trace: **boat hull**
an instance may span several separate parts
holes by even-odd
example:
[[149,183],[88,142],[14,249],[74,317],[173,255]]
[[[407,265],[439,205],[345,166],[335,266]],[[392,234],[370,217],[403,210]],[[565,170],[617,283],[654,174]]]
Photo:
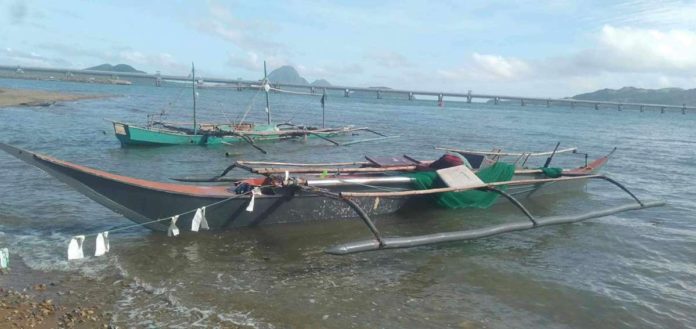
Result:
[[[246,142],[242,137],[227,135],[218,136],[202,134],[190,134],[166,129],[150,128],[145,128],[119,122],[113,122],[114,131],[117,138],[123,146],[156,146],[179,145],[211,145],[232,144]],[[252,141],[273,141],[284,140],[293,138],[293,136],[287,135],[272,125],[256,125],[253,131],[244,132],[245,136],[249,137]],[[316,133],[325,137],[330,137],[338,135],[338,133]],[[316,138],[312,134],[307,138]]]
[[[255,196],[253,211],[246,210],[252,200],[250,194],[235,194],[233,185],[191,185],[155,182],[110,173],[74,164],[20,149],[4,144],[0,144],[1,149],[18,158],[45,171],[95,201],[135,222],[153,230],[166,231],[169,224],[168,218],[179,214],[179,227],[189,227],[196,209],[206,206],[206,218],[211,230],[222,230],[235,227],[326,220],[357,218],[357,213],[345,202],[301,189],[297,186],[263,187],[264,194]],[[352,198],[369,216],[388,214],[398,211],[407,203],[413,200],[406,196],[385,198],[367,196]],[[512,186],[508,192],[518,198],[550,192],[557,193],[560,189],[578,188],[585,184],[551,183]],[[608,159],[604,157],[582,168],[565,172],[570,175],[582,175],[592,173],[600,169]],[[374,189],[358,185],[329,187],[333,191],[374,191]],[[516,175],[514,179],[529,179],[538,174]],[[400,186],[388,185],[383,187],[410,189],[410,182]],[[264,185],[263,178],[245,180],[258,185]]]
[[[271,195],[259,195],[255,197],[253,211],[247,211],[251,198],[249,194],[234,194],[234,187],[218,186],[200,186],[154,182],[117,175],[78,165],[15,148],[1,143],[0,148],[20,159],[45,171],[93,200],[133,221],[153,230],[166,231],[169,225],[168,221],[156,221],[176,215],[182,214],[177,222],[182,227],[189,227],[196,208],[206,207],[206,218],[211,230],[221,230],[235,227],[323,220],[356,218],[355,212],[344,202],[305,192],[293,187],[270,188]],[[385,199],[379,201],[375,198],[367,197],[354,200],[370,215],[380,215],[394,212],[403,206],[406,198]]]

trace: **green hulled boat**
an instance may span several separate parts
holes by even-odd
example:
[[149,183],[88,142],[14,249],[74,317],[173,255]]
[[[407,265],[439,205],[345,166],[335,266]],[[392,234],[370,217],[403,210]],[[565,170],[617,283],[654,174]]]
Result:
[[368,129],[351,127],[331,128],[301,127],[284,124],[273,125],[263,124],[247,124],[241,125],[217,124],[202,124],[198,126],[195,132],[191,129],[164,123],[158,123],[145,127],[138,126],[120,122],[113,122],[114,131],[117,138],[123,146],[132,145],[154,146],[175,145],[209,145],[230,144],[242,142],[251,143],[258,141],[264,141],[281,140],[305,136],[309,138],[315,137],[322,138],[327,138],[358,131],[369,131]]
[[[388,138],[382,134],[366,128],[358,128],[351,126],[332,128],[300,126],[288,123],[272,124],[268,94],[271,89],[266,72],[266,66],[264,61],[264,77],[260,87],[264,89],[266,96],[266,103],[267,123],[263,124],[255,123],[214,124],[206,123],[196,123],[196,88],[195,69],[192,65],[193,117],[193,123],[179,124],[156,121],[149,121],[146,126],[140,126],[114,121],[113,126],[115,134],[122,146],[138,145],[145,146],[188,145],[210,145],[242,143],[247,143],[265,153],[262,149],[255,145],[255,141],[274,141],[300,137],[307,138],[320,138],[337,145],[345,145]],[[365,131],[379,136],[378,138],[374,138],[340,144],[329,137],[350,134],[358,131]],[[321,99],[322,110],[324,110],[325,102],[325,94]],[[324,116],[324,111],[322,111],[322,119]]]

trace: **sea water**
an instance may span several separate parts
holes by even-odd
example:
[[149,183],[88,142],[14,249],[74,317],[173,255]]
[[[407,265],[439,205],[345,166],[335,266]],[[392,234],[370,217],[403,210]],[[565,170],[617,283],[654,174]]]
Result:
[[[431,160],[443,154],[432,147],[436,145],[487,151],[495,147],[511,150],[547,151],[561,141],[561,148],[574,146],[594,159],[618,148],[602,172],[626,185],[640,197],[666,199],[666,207],[623,213],[576,224],[506,234],[481,240],[342,256],[325,255],[322,250],[337,243],[369,238],[369,231],[358,221],[336,221],[260,227],[217,233],[186,233],[174,238],[139,227],[110,235],[111,252],[105,256],[68,262],[65,255],[71,235],[91,234],[132,223],[106,209],[35,168],[0,153],[0,245],[31,268],[91,278],[96,289],[104,277],[117,273],[128,283],[113,304],[114,323],[123,327],[378,328],[623,328],[696,328],[696,190],[691,179],[696,176],[696,113],[600,109],[577,107],[447,102],[439,108],[434,100],[378,99],[372,95],[328,95],[325,120],[329,127],[350,124],[366,127],[401,138],[340,147],[315,139],[262,144],[267,156],[248,146],[121,148],[108,119],[134,123],[145,123],[147,114],[167,112],[169,121],[191,122],[191,90],[182,86],[119,86],[48,81],[0,80],[0,86],[110,95],[105,98],[62,103],[50,107],[0,108],[0,141],[84,165],[134,177],[164,181],[175,176],[214,176],[236,159],[300,162],[360,161],[364,155],[407,155]],[[488,210],[453,211],[436,209],[404,212],[376,219],[378,227],[388,235],[410,235],[477,227],[524,219],[515,208],[503,204]],[[228,89],[200,89],[198,103],[198,121],[265,121],[263,93]],[[586,192],[523,200],[538,215],[572,214],[631,201],[622,191],[605,182],[590,182]],[[273,122],[320,125],[322,118],[319,97],[271,94]],[[552,164],[577,167],[585,162],[582,155],[559,155]]]

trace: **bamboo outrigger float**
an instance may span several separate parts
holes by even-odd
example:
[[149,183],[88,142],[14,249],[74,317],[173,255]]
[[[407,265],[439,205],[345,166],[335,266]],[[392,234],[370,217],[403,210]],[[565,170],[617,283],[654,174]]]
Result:
[[[442,242],[473,239],[497,234],[589,219],[625,211],[660,206],[665,202],[640,200],[625,187],[612,179],[596,173],[607,163],[609,156],[604,156],[582,167],[560,171],[560,177],[549,178],[543,169],[516,168],[512,179],[486,183],[478,183],[464,187],[455,186],[423,189],[413,189],[414,178],[408,174],[419,173],[434,165],[437,161],[419,162],[415,165],[403,166],[401,159],[394,158],[385,165],[370,158],[365,162],[350,162],[317,164],[239,161],[225,170],[212,185],[192,185],[156,182],[114,174],[82,166],[0,143],[1,149],[18,158],[45,171],[93,200],[141,225],[153,230],[164,231],[168,229],[168,220],[175,216],[182,227],[190,226],[196,209],[204,208],[210,230],[222,230],[235,227],[360,217],[372,234],[372,239],[344,244],[330,248],[326,251],[335,255],[374,250],[410,247]],[[404,237],[385,237],[380,233],[371,217],[396,212],[408,203],[432,195],[475,190],[496,193],[513,203],[528,218],[527,222],[504,224],[481,229]],[[535,217],[520,203],[522,198],[562,189],[582,186],[589,180],[604,180],[619,187],[634,200],[629,204],[572,216]],[[224,181],[218,180],[235,167],[262,177]]]

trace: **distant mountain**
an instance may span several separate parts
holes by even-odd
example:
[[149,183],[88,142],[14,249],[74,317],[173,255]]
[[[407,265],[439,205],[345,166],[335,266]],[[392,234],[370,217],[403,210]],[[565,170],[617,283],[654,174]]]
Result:
[[299,74],[294,67],[286,65],[272,71],[268,76],[269,81],[273,83],[295,84],[302,85],[309,85],[308,81],[299,75]]
[[602,89],[594,92],[576,95],[570,98],[581,100],[604,101],[609,101],[631,103],[648,103],[672,105],[684,105],[682,104],[692,105],[696,104],[696,89],[667,88],[659,89],[646,89],[631,87],[624,87],[620,89]]
[[137,70],[131,66],[126,64],[119,64],[115,65],[107,64],[102,64],[100,65],[84,69],[87,70],[104,71],[111,72],[115,72],[136,73],[146,73],[146,72],[138,70]]
[[306,79],[301,76],[294,67],[287,65],[278,68],[270,72],[268,78],[271,83],[296,84],[297,85],[308,85],[320,87],[327,87],[332,85],[326,80],[322,79],[316,80],[310,84]]
[[323,79],[318,79],[311,83],[312,86],[321,87],[328,87],[333,86],[327,80]]

